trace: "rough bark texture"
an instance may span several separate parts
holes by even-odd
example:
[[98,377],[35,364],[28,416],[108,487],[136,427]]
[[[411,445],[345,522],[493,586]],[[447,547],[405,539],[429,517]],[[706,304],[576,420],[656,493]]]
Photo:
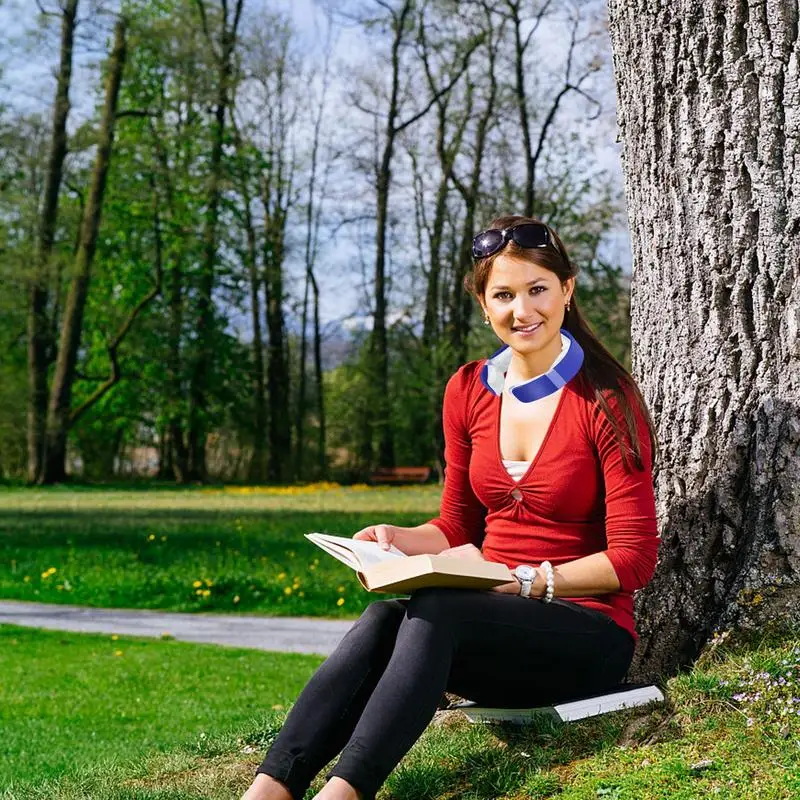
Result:
[[656,577],[636,600],[641,639],[634,670],[641,676],[670,672],[693,659],[714,629],[761,626],[772,619],[800,621],[797,578],[800,573],[800,86],[798,82],[798,5],[796,0],[733,0],[657,2],[650,0],[610,0],[609,7],[633,251],[632,314],[633,368],[655,418],[662,452],[655,482],[663,545]]
[[115,27],[114,41],[109,63],[104,105],[91,186],[81,226],[80,244],[76,255],[72,279],[64,309],[55,370],[48,409],[44,459],[40,483],[62,482],[66,477],[66,449],[68,432],[74,419],[71,408],[71,400],[91,270],[97,243],[107,176],[113,143],[118,97],[126,55],[126,31],[124,21],[119,21]]

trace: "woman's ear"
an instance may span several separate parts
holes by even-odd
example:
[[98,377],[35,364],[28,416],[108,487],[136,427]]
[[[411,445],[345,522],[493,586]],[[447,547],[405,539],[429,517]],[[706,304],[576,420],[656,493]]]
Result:
[[574,277],[569,277],[562,285],[562,290],[564,294],[564,300],[565,304],[571,301],[575,289],[575,285],[576,281]]

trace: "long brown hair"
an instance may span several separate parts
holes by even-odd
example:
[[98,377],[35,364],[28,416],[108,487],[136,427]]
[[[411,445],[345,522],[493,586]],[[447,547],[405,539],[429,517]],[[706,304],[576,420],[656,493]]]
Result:
[[[631,398],[648,426],[652,456],[656,457],[657,443],[654,425],[642,395],[633,378],[619,361],[609,352],[595,335],[581,313],[573,293],[570,310],[566,310],[563,327],[573,336],[584,351],[584,359],[581,374],[592,391],[600,408],[610,423],[627,468],[631,458],[640,471],[644,468],[636,420]],[[571,262],[561,239],[553,229],[546,225],[553,245],[541,248],[521,248],[512,240],[503,249],[492,255],[476,261],[464,281],[465,288],[480,301],[484,297],[490,273],[495,260],[502,252],[529,261],[556,274],[562,284],[577,275],[577,267]],[[490,228],[507,229],[523,223],[546,224],[537,219],[520,216],[502,216],[490,222]],[[625,426],[624,431],[616,414],[612,413],[608,400],[610,393],[614,396],[623,414]]]

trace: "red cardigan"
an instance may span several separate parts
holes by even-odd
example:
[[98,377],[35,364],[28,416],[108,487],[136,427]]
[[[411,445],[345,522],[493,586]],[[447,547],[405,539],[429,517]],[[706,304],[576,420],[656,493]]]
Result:
[[[443,413],[446,469],[440,516],[429,521],[445,534],[452,547],[470,542],[481,548],[487,560],[505,563],[512,569],[520,563],[536,565],[547,559],[555,566],[597,552],[605,552],[616,572],[621,587],[618,592],[593,597],[563,598],[605,613],[637,639],[633,615],[633,592],[648,583],[656,564],[658,542],[651,465],[652,456],[648,430],[643,417],[637,414],[638,433],[645,470],[625,467],[609,421],[602,412],[581,372],[564,387],[554,417],[533,463],[519,482],[514,481],[503,467],[499,441],[499,422],[502,397],[487,389],[479,377],[485,361],[473,361],[461,367],[446,385]],[[608,403],[626,428],[613,395]]]

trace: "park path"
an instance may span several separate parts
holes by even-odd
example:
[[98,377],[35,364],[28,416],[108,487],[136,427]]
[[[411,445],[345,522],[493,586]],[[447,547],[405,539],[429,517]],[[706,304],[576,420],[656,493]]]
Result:
[[166,633],[180,641],[231,646],[264,650],[329,655],[353,623],[349,621],[285,617],[267,617],[243,614],[202,614],[137,610],[103,609],[76,606],[15,601],[0,601],[0,623],[55,630],[90,633],[102,633],[160,638]]

